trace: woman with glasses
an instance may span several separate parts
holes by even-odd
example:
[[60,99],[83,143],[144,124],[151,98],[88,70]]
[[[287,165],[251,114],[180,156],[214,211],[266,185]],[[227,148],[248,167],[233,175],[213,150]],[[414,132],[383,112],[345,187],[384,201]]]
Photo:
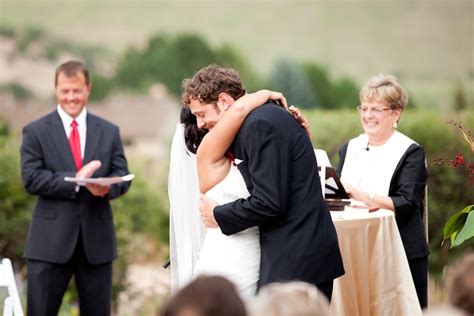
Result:
[[337,171],[340,176],[346,190],[352,199],[362,202],[369,208],[382,208],[394,211],[397,224],[408,260],[420,304],[424,309],[427,305],[428,247],[422,221],[424,209],[423,204],[427,173],[425,162],[425,154],[423,148],[413,140],[396,130],[401,115],[408,101],[408,96],[406,91],[394,76],[387,76],[380,74],[372,77],[360,91],[360,104],[358,108],[362,128],[364,133],[351,140],[341,148],[339,154],[340,158]]

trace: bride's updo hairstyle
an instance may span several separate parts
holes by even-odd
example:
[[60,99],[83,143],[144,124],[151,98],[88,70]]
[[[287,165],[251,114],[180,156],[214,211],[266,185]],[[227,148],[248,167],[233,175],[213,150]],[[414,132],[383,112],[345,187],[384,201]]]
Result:
[[197,121],[195,116],[191,112],[189,108],[183,107],[181,111],[180,117],[180,121],[184,126],[184,132],[185,142],[187,149],[191,152],[195,154],[203,138],[208,131],[205,129],[201,129],[197,127]]

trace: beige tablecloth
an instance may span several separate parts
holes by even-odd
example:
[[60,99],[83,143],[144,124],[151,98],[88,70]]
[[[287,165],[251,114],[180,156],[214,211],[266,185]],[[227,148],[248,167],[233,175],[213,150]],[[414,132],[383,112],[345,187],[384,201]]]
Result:
[[331,313],[335,315],[421,315],[421,311],[405,253],[393,213],[387,210],[380,210],[372,213],[340,212],[331,212],[337,232],[345,270],[345,275],[335,280],[331,305]]

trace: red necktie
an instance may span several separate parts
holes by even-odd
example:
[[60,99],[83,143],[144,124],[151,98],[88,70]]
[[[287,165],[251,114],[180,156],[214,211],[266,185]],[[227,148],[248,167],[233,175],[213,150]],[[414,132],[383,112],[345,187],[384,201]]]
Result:
[[82,166],[81,149],[79,132],[77,127],[77,123],[74,119],[71,124],[72,129],[69,138],[69,143],[73,157],[75,165],[77,170],[81,170]]

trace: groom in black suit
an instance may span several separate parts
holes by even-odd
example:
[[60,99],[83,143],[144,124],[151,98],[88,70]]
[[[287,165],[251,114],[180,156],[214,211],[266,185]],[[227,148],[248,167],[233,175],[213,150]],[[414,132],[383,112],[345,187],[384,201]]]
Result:
[[29,124],[24,128],[21,149],[21,170],[25,188],[27,192],[38,197],[37,203],[34,209],[24,253],[27,260],[28,272],[27,315],[57,315],[62,299],[72,275],[74,275],[79,297],[81,315],[110,315],[112,275],[112,262],[117,256],[115,235],[112,211],[109,201],[122,195],[128,190],[130,183],[115,184],[111,186],[89,185],[83,188],[64,180],[65,176],[82,178],[95,177],[122,176],[128,174],[127,163],[124,154],[118,127],[87,112],[86,105],[91,87],[89,71],[82,62],[70,61],[59,66],[56,71],[55,80],[55,87],[58,106],[53,112]]
[[[259,226],[261,249],[260,287],[268,283],[295,280],[301,280],[314,284],[330,299],[332,294],[333,280],[344,274],[344,270],[335,228],[322,196],[315,155],[308,135],[295,119],[284,109],[272,103],[267,103],[249,114],[239,131],[231,148],[236,162],[251,195],[246,199],[239,199],[233,202],[218,206],[214,203],[205,203],[201,205],[201,212],[205,225],[209,227],[219,227],[224,234],[231,235],[254,226]],[[211,129],[220,119],[223,111],[232,106],[233,102],[245,93],[238,73],[231,69],[211,65],[198,71],[192,78],[184,81],[183,101],[196,116],[199,128]]]

